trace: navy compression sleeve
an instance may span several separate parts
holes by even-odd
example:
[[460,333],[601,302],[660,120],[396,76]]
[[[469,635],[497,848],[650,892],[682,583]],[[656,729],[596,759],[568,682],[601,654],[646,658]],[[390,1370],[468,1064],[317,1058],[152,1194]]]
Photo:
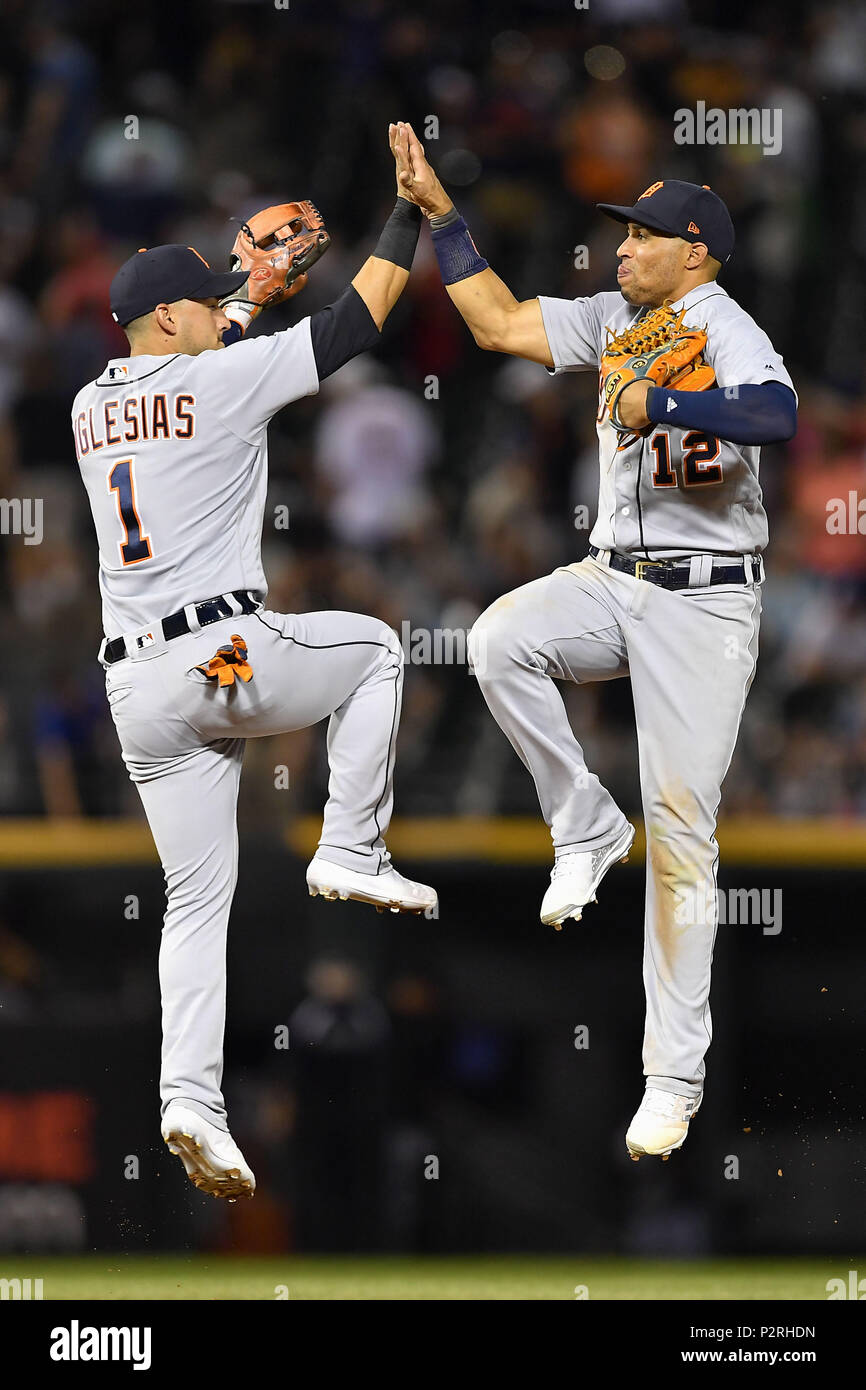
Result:
[[702,392],[687,392],[655,387],[648,390],[645,409],[651,423],[673,425],[678,428],[698,430],[733,443],[754,445],[774,443],[791,439],[797,430],[797,408],[795,395],[784,383],[771,381],[709,390]]
[[[322,381],[356,355],[378,344],[380,333],[363,300],[351,284],[335,302],[310,317],[311,337],[318,377]],[[233,322],[222,337],[223,346],[228,347],[244,338],[243,330],[240,324]]]

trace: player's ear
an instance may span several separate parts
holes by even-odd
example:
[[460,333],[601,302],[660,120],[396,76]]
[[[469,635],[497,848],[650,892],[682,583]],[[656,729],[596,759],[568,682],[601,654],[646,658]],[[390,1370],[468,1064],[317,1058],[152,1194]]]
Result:
[[155,320],[157,324],[163,332],[171,336],[177,335],[178,330],[178,323],[176,318],[173,313],[174,306],[169,304],[158,304],[153,311]]
[[698,269],[706,262],[708,255],[708,250],[705,244],[699,242],[689,243],[689,249],[686,261],[686,267],[689,269]]

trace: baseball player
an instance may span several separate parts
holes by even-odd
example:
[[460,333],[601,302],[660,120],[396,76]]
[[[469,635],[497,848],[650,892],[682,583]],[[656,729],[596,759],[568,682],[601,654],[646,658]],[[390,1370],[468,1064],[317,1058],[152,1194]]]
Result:
[[130,356],[113,360],[75,399],[72,418],[77,455],[97,534],[105,637],[100,650],[109,704],[129,776],[138,789],[165,872],[167,903],[159,957],[163,1031],[161,1089],[161,1133],[197,1188],[232,1201],[255,1190],[255,1176],[229,1133],[222,1091],[226,933],[237,873],[236,807],[245,740],[306,727],[328,717],[329,793],[319,847],[305,874],[311,895],[373,903],[380,910],[437,915],[437,893],[400,875],[390,860],[384,837],[391,817],[394,752],[401,705],[403,654],[396,633],[375,618],[344,612],[282,614],[268,611],[260,551],[267,482],[267,422],[284,406],[318,390],[319,383],[351,358],[374,346],[408,278],[421,221],[419,209],[401,195],[372,255],[336,302],[282,332],[238,341],[262,307],[294,294],[328,237],[311,203],[266,210],[239,232],[232,273],[216,273],[188,246],[166,245],[136,253],[120,268],[111,286],[111,311],[129,338]]
[[711,961],[717,925],[717,811],[756,663],[767,522],[758,480],[760,444],[789,439],[796,430],[797,399],[790,377],[765,333],[716,281],[735,244],[728,208],[709,188],[667,178],[651,185],[632,206],[600,205],[600,210],[623,225],[616,291],[573,300],[540,297],[519,303],[479,254],[468,230],[431,168],[410,125],[401,123],[389,134],[400,186],[425,210],[446,289],[481,347],[525,357],[555,372],[599,371],[599,506],[587,557],[498,599],[478,620],[470,637],[470,654],[486,703],[534,779],[556,856],[540,919],[557,927],[593,902],[606,871],[627,856],[635,831],[609,793],[588,768],[554,683],[632,678],[647,845],[644,972],[647,1009],[643,1053],[646,1093],[625,1137],[629,1154],[667,1156],[682,1144],[701,1101],[711,1029],[709,1002]]

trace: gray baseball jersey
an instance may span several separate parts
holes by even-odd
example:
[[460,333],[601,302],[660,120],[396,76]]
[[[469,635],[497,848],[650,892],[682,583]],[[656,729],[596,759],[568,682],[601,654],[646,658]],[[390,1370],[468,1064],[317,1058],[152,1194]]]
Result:
[[[734,444],[696,431],[677,429],[673,414],[669,424],[655,426],[647,437],[627,435],[622,446],[599,397],[598,428],[600,470],[598,515],[589,541],[599,548],[658,558],[704,553],[725,554],[757,554],[768,544],[767,524],[759,481],[760,447]],[[672,307],[686,309],[685,324],[708,329],[706,357],[721,388],[776,380],[794,389],[788,372],[766,333],[716,282],[697,287]],[[539,298],[543,320],[554,363],[554,372],[598,370],[608,327],[615,335],[635,322],[645,310],[628,305],[618,291],[572,300]]]
[[193,602],[235,590],[249,590],[262,600],[268,591],[261,560],[261,538],[267,483],[267,423],[280,407],[319,390],[308,317],[287,330],[196,355],[140,356],[110,361],[102,375],[77,393],[71,415],[78,462],[91,505],[98,542],[104,632],[109,639],[136,630]]

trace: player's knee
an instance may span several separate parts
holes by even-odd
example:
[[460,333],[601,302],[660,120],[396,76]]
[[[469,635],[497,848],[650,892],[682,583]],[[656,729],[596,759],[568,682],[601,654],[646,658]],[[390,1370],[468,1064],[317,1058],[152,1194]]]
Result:
[[393,667],[395,663],[401,668],[404,663],[404,655],[399,636],[395,630],[382,620],[371,616],[358,614],[353,616],[354,620],[351,630],[351,640],[361,643],[371,644],[377,650],[380,661],[389,667]]
[[220,847],[218,852],[211,853],[166,873],[166,909],[164,925],[174,934],[190,935],[202,930],[208,933],[220,927],[226,928],[237,881],[237,855],[228,854]]
[[405,655],[399,636],[395,630],[383,622],[377,622],[375,640],[378,644],[379,652],[378,668],[390,677],[396,673],[398,681],[402,682],[405,663]]
[[405,653],[398,633],[392,628],[385,624],[381,624],[381,636],[387,647],[391,657],[402,668],[405,663]]
[[668,889],[680,891],[704,877],[712,868],[716,855],[716,846],[713,838],[715,823],[710,813],[702,814],[696,798],[686,793],[681,800],[672,796],[670,800],[647,807],[648,852],[654,876]]
[[470,631],[467,642],[467,650],[469,669],[483,685],[485,681],[500,678],[506,672],[518,651],[519,641],[513,625],[494,604],[480,615]]

